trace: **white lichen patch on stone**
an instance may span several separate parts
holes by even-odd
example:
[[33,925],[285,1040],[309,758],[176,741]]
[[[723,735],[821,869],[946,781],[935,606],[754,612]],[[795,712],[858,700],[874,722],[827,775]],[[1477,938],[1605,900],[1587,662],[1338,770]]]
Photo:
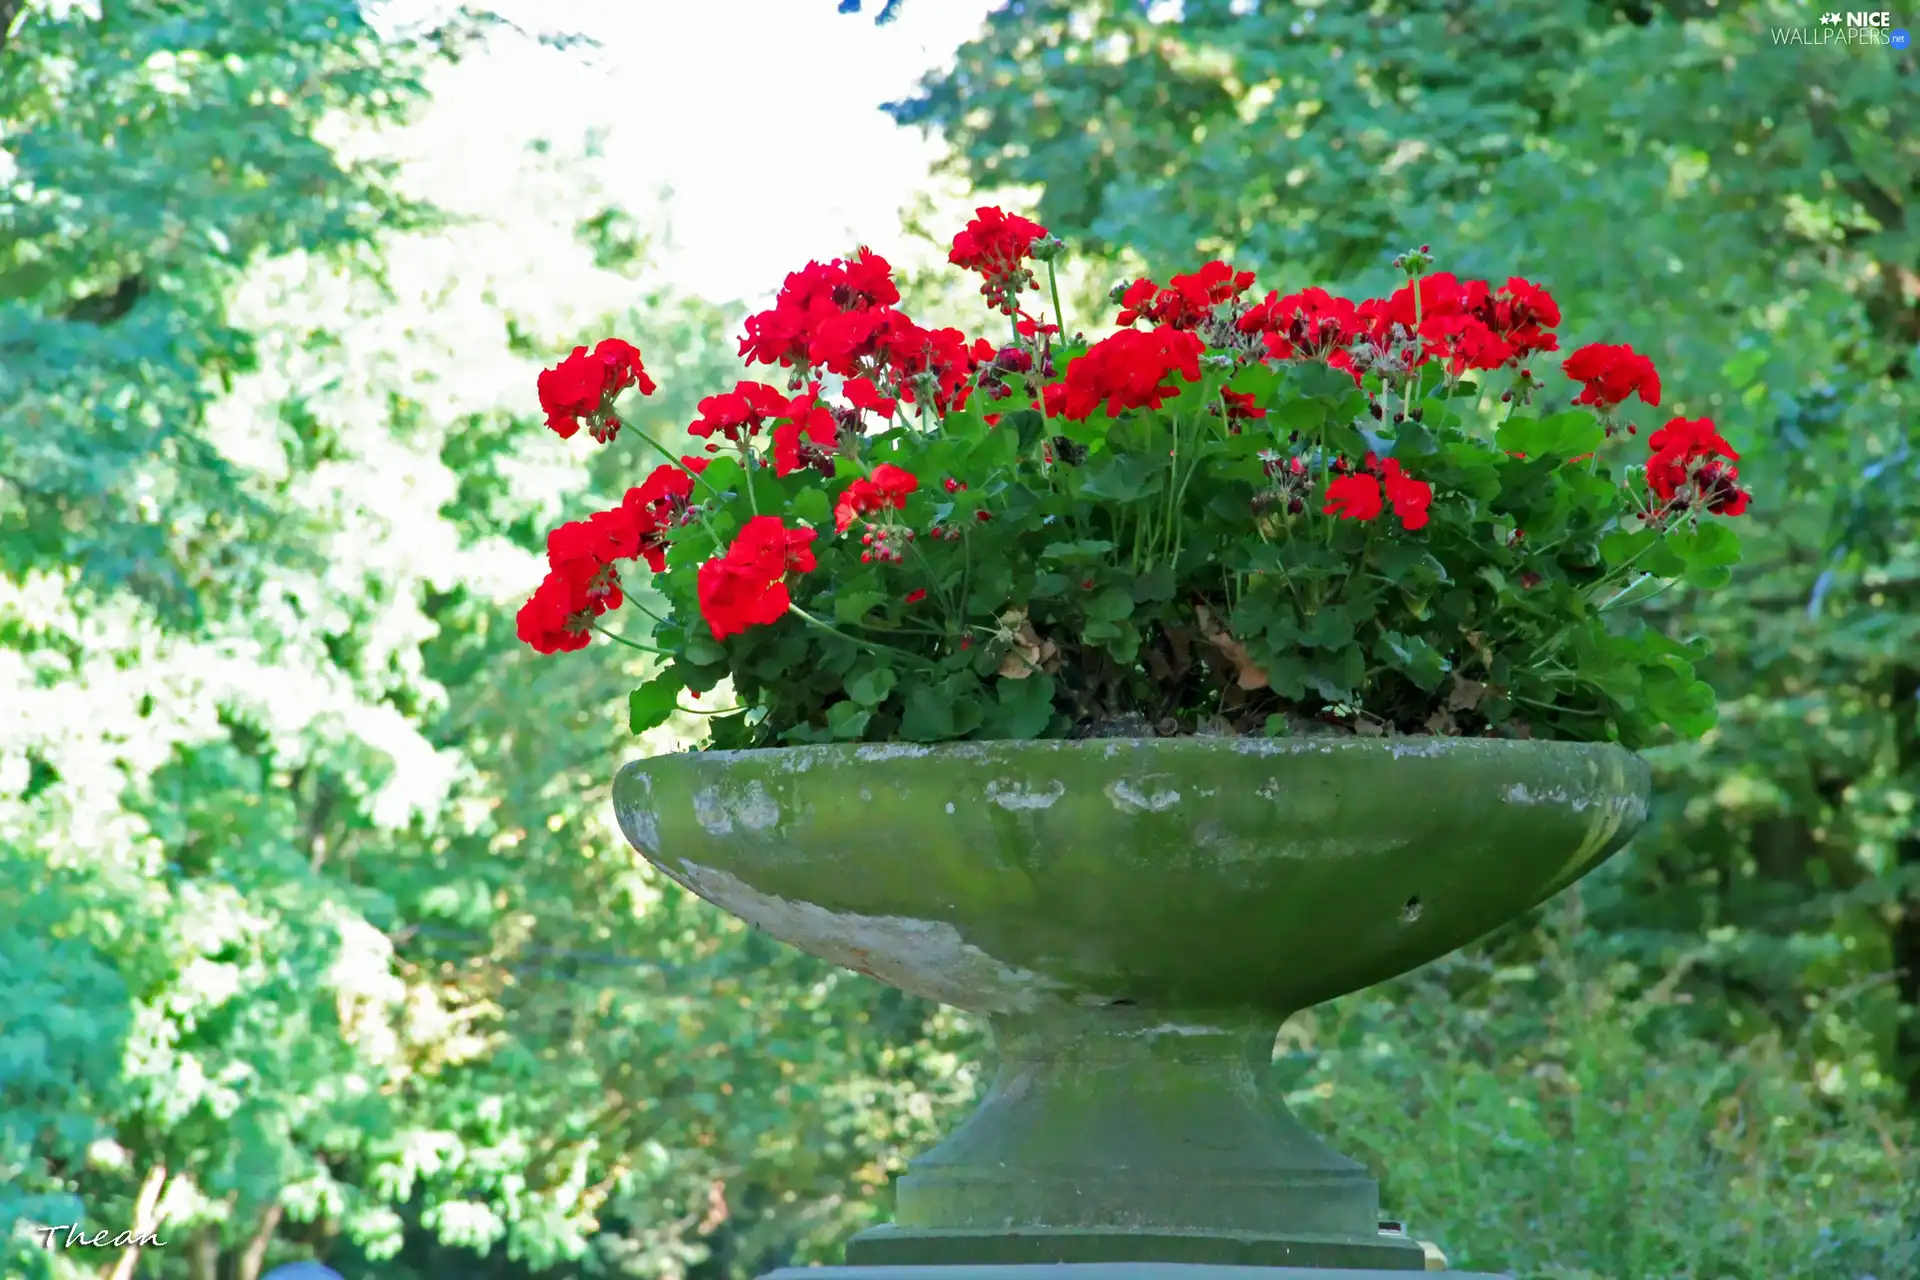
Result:
[[779,823],[781,816],[780,805],[758,779],[751,779],[743,787],[712,786],[695,792],[693,803],[696,822],[710,834],[724,836],[732,833],[736,822],[745,830],[758,831],[771,829]]
[[998,960],[965,941],[954,926],[946,922],[832,911],[814,904],[762,893],[728,872],[683,860],[672,878],[711,904],[820,959],[865,973],[911,994],[980,1013],[1024,1013],[1061,1000],[1063,984]]
[[904,759],[916,759],[932,754],[932,748],[926,745],[910,743],[881,743],[861,745],[855,752],[855,758],[863,762],[877,762]]
[[1166,1023],[1119,1033],[1129,1038],[1155,1039],[1164,1036],[1195,1037],[1229,1034],[1228,1029],[1207,1025],[1172,1023]]
[[1124,779],[1109,784],[1104,790],[1114,808],[1122,812],[1162,812],[1178,804],[1182,798],[1180,792],[1172,788],[1143,792]]
[[1393,759],[1416,758],[1435,758],[1447,755],[1449,750],[1446,740],[1438,738],[1393,739],[1388,746]]
[[1042,810],[1052,807],[1066,792],[1065,783],[1057,781],[1047,784],[1046,790],[1030,790],[1024,784],[993,781],[987,784],[986,793],[989,801],[1008,811],[1023,811]]
[[1532,790],[1523,783],[1516,783],[1505,789],[1503,796],[1505,803],[1528,806],[1564,805],[1576,812],[1584,811],[1592,802],[1591,797],[1571,794],[1566,788],[1544,788],[1540,790]]
[[[653,780],[648,773],[629,774],[630,784],[616,790],[616,818],[629,843],[645,854],[652,854],[659,849],[658,819],[652,804]],[[630,790],[639,794],[629,797],[623,794]]]

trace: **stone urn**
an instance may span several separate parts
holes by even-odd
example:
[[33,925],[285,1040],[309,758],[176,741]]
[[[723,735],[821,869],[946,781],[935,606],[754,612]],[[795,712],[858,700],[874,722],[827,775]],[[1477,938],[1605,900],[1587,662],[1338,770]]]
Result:
[[1625,844],[1645,818],[1649,773],[1639,758],[1615,746],[1501,739],[1192,738],[853,745],[667,755],[628,764],[614,783],[617,817],[628,840],[664,874],[714,905],[813,955],[991,1020],[998,1074],[977,1110],[898,1179],[895,1219],[850,1241],[846,1268],[790,1273],[817,1278],[1254,1277],[1273,1267],[1298,1280],[1324,1269],[1345,1276],[1429,1269],[1428,1250],[1381,1218],[1377,1181],[1301,1126],[1270,1079],[1276,1031],[1292,1013],[1409,971],[1483,935],[1570,884]]

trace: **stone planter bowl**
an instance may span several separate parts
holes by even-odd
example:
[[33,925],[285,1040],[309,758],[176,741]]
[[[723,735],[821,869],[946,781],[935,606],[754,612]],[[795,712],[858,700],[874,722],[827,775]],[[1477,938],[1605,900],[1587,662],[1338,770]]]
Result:
[[1381,1230],[1377,1182],[1301,1127],[1271,1085],[1274,1034],[1292,1013],[1409,971],[1484,934],[1561,890],[1624,845],[1645,818],[1649,772],[1637,757],[1614,746],[1472,739],[1173,738],[810,747],[669,755],[627,765],[613,789],[619,821],[629,841],[667,876],[718,907],[813,955],[993,1021],[998,1077],[976,1112],[897,1181],[896,1222],[854,1238],[847,1259],[853,1265],[1143,1263],[1424,1270],[1427,1256],[1405,1233]]

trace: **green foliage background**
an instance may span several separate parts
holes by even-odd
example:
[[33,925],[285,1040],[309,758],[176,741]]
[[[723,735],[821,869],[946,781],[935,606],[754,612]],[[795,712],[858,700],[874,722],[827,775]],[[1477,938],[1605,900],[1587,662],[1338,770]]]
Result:
[[[338,120],[400,119],[418,105],[429,68],[468,47],[487,19],[376,36],[351,0],[127,0],[101,21],[36,5],[16,14],[0,63],[0,1243],[0,1274],[253,1280],[272,1263],[317,1254],[353,1278],[610,1274],[728,1280],[830,1249],[880,1208],[887,1173],[952,1118],[974,1087],[975,1029],[768,943],[640,871],[604,819],[628,672],[609,654],[543,663],[514,644],[510,622],[547,524],[624,488],[623,455],[566,451],[526,414],[533,369],[609,324],[640,343],[662,388],[642,426],[675,428],[735,376],[729,310],[650,288],[617,210],[579,225],[579,270],[634,310],[609,317],[542,311],[456,253],[439,277],[419,265],[458,225],[331,141]],[[1461,275],[1527,274],[1606,328],[1568,339],[1630,341],[1660,360],[1675,411],[1717,417],[1757,494],[1745,568],[1724,591],[1663,596],[1664,625],[1711,638],[1723,721],[1700,745],[1663,750],[1657,820],[1627,857],[1473,952],[1301,1019],[1279,1060],[1304,1114],[1385,1173],[1388,1205],[1462,1264],[1554,1277],[1894,1277],[1920,1272],[1914,1117],[1920,1102],[1920,391],[1920,152],[1914,52],[1778,46],[1770,30],[1814,22],[1800,5],[1446,1],[1335,6],[1188,0],[1178,22],[1126,0],[1014,0],[900,118],[941,130],[965,179],[1040,188],[1039,215],[1113,277],[1227,255],[1271,286],[1381,287],[1392,251],[1426,241]],[[131,1258],[40,1250],[24,1227],[67,1220],[115,1231],[156,1219],[168,1244]]]

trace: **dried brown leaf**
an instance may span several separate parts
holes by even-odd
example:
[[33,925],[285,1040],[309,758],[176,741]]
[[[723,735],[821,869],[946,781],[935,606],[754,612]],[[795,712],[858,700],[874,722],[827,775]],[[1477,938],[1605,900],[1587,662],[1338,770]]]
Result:
[[1452,711],[1472,710],[1477,707],[1485,693],[1485,687],[1483,683],[1455,675],[1447,701],[1447,710]]
[[1266,672],[1253,661],[1242,644],[1231,636],[1205,606],[1196,606],[1196,617],[1203,637],[1225,657],[1235,671],[1237,686],[1244,690],[1257,690],[1269,687],[1270,681]]
[[1036,671],[1051,671],[1058,662],[1058,648],[1050,641],[1038,635],[1023,610],[1012,610],[1000,617],[1004,639],[1010,646],[996,671],[1003,678],[1024,679]]

